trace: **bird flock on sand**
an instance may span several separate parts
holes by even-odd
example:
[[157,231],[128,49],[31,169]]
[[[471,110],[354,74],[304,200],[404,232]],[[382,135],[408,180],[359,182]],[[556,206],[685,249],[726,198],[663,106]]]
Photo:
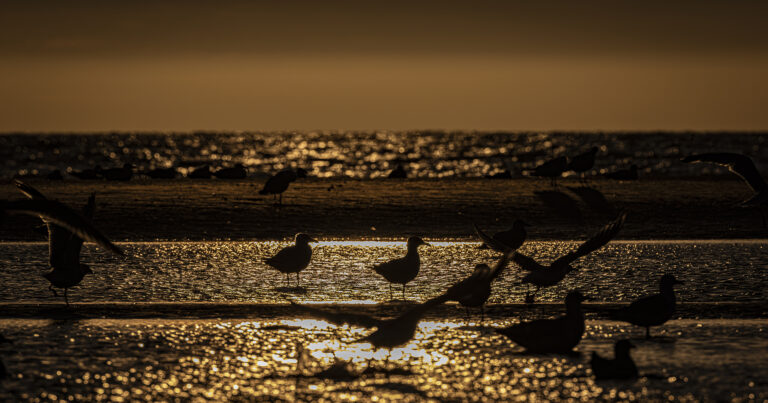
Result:
[[[512,262],[525,273],[520,284],[530,287],[524,301],[531,304],[541,289],[555,285],[580,268],[575,263],[580,259],[598,250],[615,238],[625,223],[628,214],[623,213],[573,250],[547,264],[542,263],[517,251],[526,240],[528,223],[517,219],[510,229],[490,236],[475,225],[475,231],[482,242],[481,246],[502,254],[495,265],[477,264],[469,276],[453,285],[440,295],[413,306],[397,317],[382,319],[367,315],[290,303],[305,314],[323,319],[335,324],[350,324],[376,330],[359,340],[367,342],[377,348],[391,349],[405,345],[413,338],[419,322],[429,310],[452,300],[466,309],[479,308],[484,320],[484,306],[491,295],[493,284]],[[49,282],[49,290],[57,295],[56,289],[62,289],[65,303],[69,306],[67,290],[78,285],[86,275],[94,273],[89,266],[80,262],[80,252],[84,241],[93,242],[113,254],[124,256],[123,251],[98,230],[92,222],[96,209],[96,197],[92,193],[80,213],[60,202],[48,198],[32,186],[16,179],[15,186],[27,199],[0,201],[0,226],[6,213],[39,216],[48,232],[50,270],[42,276]],[[579,344],[585,332],[585,319],[581,304],[588,298],[577,290],[571,290],[565,297],[565,314],[555,318],[547,318],[518,323],[495,331],[532,354],[568,354]],[[676,305],[674,285],[683,283],[670,274],[663,274],[659,281],[659,293],[639,298],[625,307],[609,312],[611,318],[645,328],[645,338],[651,338],[650,327],[663,325],[674,316]],[[760,208],[765,221],[768,207],[768,186],[749,157],[732,153],[708,153],[688,156],[681,161],[688,163],[707,162],[726,166],[743,179],[755,193],[741,205]],[[392,285],[399,284],[405,300],[406,285],[418,276],[421,264],[418,247],[429,245],[423,239],[413,236],[408,239],[406,256],[371,266],[373,270],[389,283],[392,298]],[[265,259],[263,263],[286,275],[296,274],[296,286],[300,285],[300,272],[309,266],[312,258],[311,242],[317,242],[310,235],[298,233],[293,244],[278,251],[275,255]],[[636,347],[628,339],[615,342],[613,359],[602,358],[593,351],[590,362],[594,376],[599,379],[616,378],[637,378],[638,370],[629,352]],[[569,159],[559,157],[537,167],[532,174],[555,179],[564,171],[569,170],[582,174],[592,168],[598,148]],[[270,178],[263,187],[261,194],[281,195],[292,181],[307,176],[304,170],[285,170]],[[115,179],[129,177],[133,167],[128,165],[112,170],[96,169],[92,174]],[[239,177],[243,166],[237,166],[227,171],[218,171],[220,177]],[[9,374],[0,360],[0,379]],[[0,334],[0,343],[11,342]]]

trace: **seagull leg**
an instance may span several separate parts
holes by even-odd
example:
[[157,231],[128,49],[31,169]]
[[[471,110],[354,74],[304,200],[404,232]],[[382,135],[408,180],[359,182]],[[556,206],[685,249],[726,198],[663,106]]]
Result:
[[64,288],[64,296],[65,302],[67,307],[69,307],[68,297],[67,293],[68,289],[66,288]]
[[392,283],[389,283],[390,297],[390,301],[394,300],[393,293]]
[[646,326],[646,336],[645,334],[646,339],[650,339],[651,338],[649,330],[650,327],[648,326]]
[[403,300],[404,302],[406,299],[405,294],[406,284],[403,284],[402,292]]
[[287,273],[286,272],[285,283],[288,285],[286,286],[290,286],[289,274]]
[[300,275],[297,271],[297,287],[300,287]]
[[481,305],[480,309],[481,311],[481,323],[485,322],[484,321],[484,305]]
[[465,311],[467,316],[467,320],[468,324],[471,319],[471,314],[470,309],[469,307],[465,307]]
[[55,289],[54,289],[52,284],[50,285],[49,286],[49,290],[53,293],[54,297],[58,297],[58,295]]

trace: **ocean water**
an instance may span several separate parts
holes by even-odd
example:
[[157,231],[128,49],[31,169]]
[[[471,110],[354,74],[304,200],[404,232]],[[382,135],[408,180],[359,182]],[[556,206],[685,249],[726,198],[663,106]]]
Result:
[[593,174],[637,164],[644,176],[694,175],[722,173],[724,169],[709,165],[691,165],[679,163],[680,158],[691,153],[718,151],[740,152],[752,156],[760,166],[768,163],[768,133],[482,133],[460,132],[380,132],[178,133],[117,133],[48,135],[44,134],[0,134],[0,179],[8,179],[17,175],[26,176],[44,175],[56,169],[65,172],[97,166],[108,167],[131,163],[140,171],[175,166],[183,173],[192,167],[207,163],[216,168],[242,162],[253,176],[269,174],[287,167],[303,167],[316,177],[376,178],[384,176],[399,163],[405,164],[412,177],[478,177],[508,170],[513,175],[518,175],[546,160],[561,155],[574,155],[597,145],[601,149]]

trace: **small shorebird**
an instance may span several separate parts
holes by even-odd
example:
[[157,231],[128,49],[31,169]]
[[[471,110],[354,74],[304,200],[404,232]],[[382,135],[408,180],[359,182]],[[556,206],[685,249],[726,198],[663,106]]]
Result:
[[301,233],[295,234],[295,244],[282,249],[272,257],[265,259],[265,263],[277,270],[286,274],[286,281],[289,281],[289,273],[296,273],[298,287],[300,280],[299,273],[309,265],[312,255],[312,249],[309,242],[318,242],[307,234]]
[[111,168],[98,170],[97,173],[102,177],[107,180],[114,181],[128,181],[132,178],[133,174],[133,165],[126,163],[122,167],[118,168]]
[[466,307],[468,318],[470,313],[470,307],[479,307],[481,311],[481,321],[484,321],[484,305],[490,297],[491,291],[491,284],[503,271],[506,267],[512,252],[503,255],[493,269],[486,264],[478,264],[470,276],[449,288],[447,294],[451,296],[451,300],[455,300],[462,306]]
[[293,182],[300,178],[307,178],[307,171],[301,168],[295,170],[289,169],[281,171],[269,178],[260,191],[259,194],[264,195],[270,194],[275,195],[276,199],[279,194],[279,200],[276,204],[282,205],[282,193],[287,190],[291,182]]
[[753,195],[739,204],[744,207],[758,207],[761,213],[764,226],[768,226],[768,185],[757,169],[753,161],[747,156],[741,154],[731,153],[706,153],[688,156],[681,160],[686,163],[709,162],[728,167],[729,170],[742,178],[747,185],[752,189]]
[[198,167],[187,173],[187,177],[193,179],[209,179],[212,177],[212,173],[210,170],[210,166],[206,164]]
[[615,319],[627,322],[638,326],[642,326],[646,328],[645,338],[650,339],[650,327],[663,325],[673,316],[676,306],[676,300],[674,290],[674,284],[682,284],[682,282],[676,279],[674,275],[666,274],[660,278],[660,293],[643,297],[634,301],[628,306],[622,309],[613,312],[611,316]]
[[596,379],[633,379],[638,377],[638,370],[630,354],[630,350],[636,347],[628,340],[623,339],[616,342],[614,346],[614,359],[601,358],[594,350],[591,355],[590,365],[593,373]]
[[410,236],[407,241],[407,254],[402,258],[396,259],[383,263],[374,266],[373,269],[390,283],[390,295],[392,298],[392,283],[402,284],[402,290],[403,298],[405,301],[405,292],[406,284],[414,279],[418,275],[420,268],[420,260],[418,252],[418,247],[422,245],[429,245],[419,237],[415,236]]
[[555,260],[548,266],[544,266],[535,261],[534,259],[520,253],[516,253],[512,256],[512,260],[529,273],[522,279],[522,283],[535,285],[536,289],[533,295],[526,294],[526,302],[533,302],[540,288],[552,286],[558,283],[569,273],[578,268],[571,265],[574,261],[591,253],[597,250],[612,240],[618,233],[622,227],[626,219],[626,213],[622,213],[619,217],[602,228],[599,232],[583,243],[575,250]]
[[219,169],[219,170],[212,173],[212,175],[220,179],[245,179],[247,176],[247,170],[242,164],[238,163],[233,167]]
[[567,166],[567,170],[576,172],[576,173],[580,174],[580,179],[583,183],[585,180],[585,172],[589,171],[594,167],[595,159],[596,155],[598,151],[598,147],[592,147],[589,151],[577,155],[571,159]]
[[637,165],[632,164],[629,169],[622,169],[606,173],[602,175],[609,179],[617,180],[622,181],[627,181],[638,180],[639,178]]
[[476,225],[474,225],[475,232],[481,239],[483,243],[480,247],[481,249],[490,248],[495,251],[505,253],[516,250],[523,244],[527,236],[526,227],[531,226],[521,219],[516,219],[513,223],[512,227],[508,230],[495,233],[492,237],[489,236],[485,233]]
[[570,291],[565,299],[566,315],[553,319],[543,319],[524,322],[497,330],[497,332],[506,336],[529,352],[534,353],[569,353],[580,341],[585,331],[584,316],[581,310],[581,303],[586,299],[579,291]]
[[49,200],[33,187],[17,180],[16,185],[21,192],[28,196],[30,200],[13,201],[5,202],[0,206],[0,210],[6,212],[39,216],[44,222],[48,228],[49,248],[51,270],[43,276],[50,282],[49,288],[56,297],[56,292],[53,287],[64,289],[64,295],[65,303],[69,306],[67,292],[68,288],[78,285],[86,274],[92,274],[90,267],[79,262],[80,252],[84,239],[93,242],[118,255],[124,256],[123,252],[113,244],[92,225],[90,220],[95,206],[95,196],[91,195],[82,216],[62,203],[55,201]]
[[545,162],[533,169],[531,175],[539,177],[546,177],[550,178],[552,187],[556,186],[556,181],[567,169],[567,159],[564,155]]

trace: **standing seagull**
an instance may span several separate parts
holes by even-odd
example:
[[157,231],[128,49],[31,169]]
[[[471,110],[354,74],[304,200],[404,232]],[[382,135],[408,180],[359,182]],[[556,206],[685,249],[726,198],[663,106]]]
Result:
[[402,284],[403,301],[405,299],[405,292],[406,284],[414,279],[418,275],[420,268],[420,260],[418,252],[418,247],[422,245],[429,245],[420,238],[416,236],[408,237],[407,244],[407,254],[402,258],[396,259],[374,266],[374,270],[385,278],[390,284],[390,295],[392,298],[392,283]]
[[617,219],[603,227],[599,232],[583,243],[575,250],[555,260],[548,266],[544,266],[535,261],[534,259],[520,253],[516,253],[512,256],[512,260],[529,273],[522,279],[522,283],[532,284],[537,287],[533,295],[526,294],[526,302],[533,302],[536,295],[542,287],[548,287],[558,283],[570,272],[578,268],[571,266],[574,261],[591,253],[597,250],[612,240],[618,233],[622,227],[626,219],[626,213],[622,213]]
[[582,338],[585,330],[585,319],[581,309],[581,302],[586,299],[579,291],[570,291],[565,299],[566,315],[553,319],[543,319],[524,322],[497,330],[497,332],[506,336],[529,352],[534,353],[570,353]]
[[301,233],[295,234],[295,244],[282,249],[272,257],[265,260],[265,263],[279,271],[286,274],[286,282],[289,278],[289,273],[296,273],[297,277],[297,286],[299,286],[299,273],[309,265],[312,255],[312,250],[308,242],[318,242],[307,234]]
[[754,193],[751,197],[741,202],[740,205],[746,207],[759,207],[761,212],[764,226],[768,226],[768,185],[760,174],[752,160],[747,156],[735,153],[707,153],[693,155],[683,158],[682,161],[687,163],[704,162],[709,162],[728,167],[730,171],[741,177],[752,190]]
[[616,319],[628,322],[634,325],[646,327],[646,338],[650,339],[650,327],[663,325],[673,316],[676,306],[676,300],[674,290],[674,284],[684,284],[670,274],[666,274],[661,277],[660,284],[660,293],[640,298],[632,303],[627,307],[617,311],[613,312],[612,316]]
[[598,151],[598,147],[593,147],[588,151],[578,155],[572,158],[568,165],[567,169],[575,172],[580,174],[580,179],[583,183],[585,179],[584,173],[590,170],[594,167],[595,159],[596,155]]
[[307,178],[307,171],[301,168],[294,170],[290,169],[284,170],[279,172],[267,180],[259,194],[264,195],[271,194],[276,196],[279,195],[279,202],[276,203],[282,206],[282,193],[286,191],[291,182],[295,181],[299,178]]
[[520,247],[524,242],[527,236],[526,227],[531,225],[517,218],[513,223],[513,227],[506,231],[497,232],[491,237],[485,233],[476,225],[474,225],[475,232],[484,242],[480,248],[490,248],[498,252],[506,253],[510,251],[514,251]]
[[95,207],[95,196],[91,195],[88,204],[84,209],[84,217],[62,203],[46,199],[41,193],[32,187],[20,181],[16,181],[16,185],[22,193],[28,196],[31,200],[4,202],[0,207],[5,212],[17,213],[40,216],[46,224],[49,232],[49,263],[52,269],[43,276],[50,282],[49,288],[56,297],[56,292],[53,287],[64,289],[65,303],[69,306],[67,292],[68,288],[78,285],[86,274],[92,274],[90,267],[79,262],[80,252],[84,239],[97,243],[106,249],[116,254],[124,256],[123,252],[92,226],[90,219]]
[[539,177],[546,177],[550,178],[552,187],[556,186],[556,180],[566,171],[568,166],[566,156],[560,156],[562,157],[555,158],[545,162],[533,169],[531,175]]
[[491,291],[491,284],[503,271],[506,267],[512,252],[505,254],[493,269],[486,264],[477,264],[474,271],[469,277],[450,287],[447,293],[452,296],[452,300],[456,300],[459,304],[467,309],[468,317],[470,307],[479,307],[481,311],[481,322],[484,318],[484,305],[490,297]]
[[591,356],[590,365],[593,373],[596,379],[633,379],[638,377],[638,370],[630,354],[630,350],[636,347],[628,340],[624,339],[616,342],[614,346],[614,359],[608,359],[600,357],[597,353],[593,351]]

